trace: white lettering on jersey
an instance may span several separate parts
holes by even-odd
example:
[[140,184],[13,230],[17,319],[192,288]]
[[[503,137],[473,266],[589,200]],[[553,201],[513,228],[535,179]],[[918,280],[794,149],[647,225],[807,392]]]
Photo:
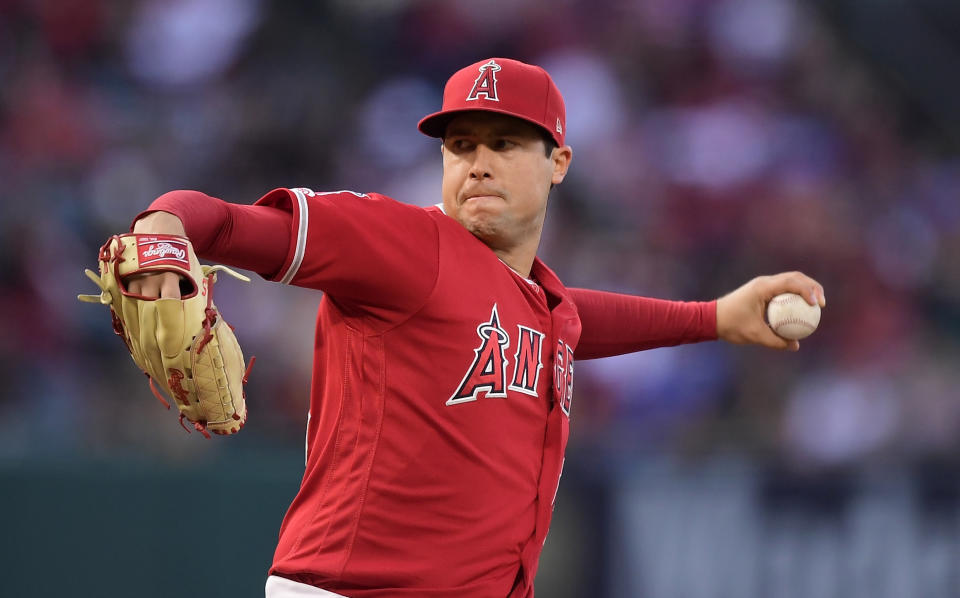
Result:
[[366,194],[350,190],[344,190],[324,192],[320,192],[314,191],[308,188],[291,188],[291,191],[295,192],[299,192],[308,197],[313,197],[329,195],[336,195],[346,193],[352,194],[353,196],[364,198],[369,196]]
[[494,303],[489,320],[478,325],[477,333],[481,340],[480,344],[474,351],[474,358],[458,388],[447,401],[446,406],[476,400],[480,392],[485,392],[486,398],[507,398],[506,367],[509,361],[505,358],[504,351],[509,345],[509,335],[500,325],[499,316],[496,303]]
[[479,346],[474,349],[474,357],[457,389],[446,402],[448,406],[477,400],[483,392],[485,398],[506,398],[508,390],[514,391],[536,397],[540,371],[543,367],[542,349],[544,333],[522,325],[518,325],[518,339],[513,370],[508,387],[507,383],[507,371],[510,361],[506,358],[505,351],[511,344],[511,339],[507,331],[501,326],[498,308],[494,303],[489,319],[477,325],[477,333],[481,340]]
[[573,390],[574,357],[572,348],[562,340],[558,340],[558,345],[555,357],[554,380],[555,387],[554,390],[562,410],[569,418],[571,409]]
[[545,334],[522,325],[518,325],[519,339],[514,361],[514,370],[509,389],[533,396],[537,396],[537,388],[540,372],[543,366],[542,359],[542,346]]

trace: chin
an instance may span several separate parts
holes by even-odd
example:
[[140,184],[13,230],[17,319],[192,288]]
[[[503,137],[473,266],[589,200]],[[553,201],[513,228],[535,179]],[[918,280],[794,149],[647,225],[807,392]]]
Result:
[[488,219],[478,218],[464,218],[459,221],[469,232],[486,244],[494,247],[499,246],[505,236],[503,227]]

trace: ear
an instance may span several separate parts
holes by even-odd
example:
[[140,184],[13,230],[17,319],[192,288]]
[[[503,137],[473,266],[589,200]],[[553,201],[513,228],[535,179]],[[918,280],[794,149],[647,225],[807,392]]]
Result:
[[553,166],[553,170],[551,182],[554,185],[560,184],[564,179],[572,160],[572,148],[568,145],[556,148],[552,151],[551,158]]

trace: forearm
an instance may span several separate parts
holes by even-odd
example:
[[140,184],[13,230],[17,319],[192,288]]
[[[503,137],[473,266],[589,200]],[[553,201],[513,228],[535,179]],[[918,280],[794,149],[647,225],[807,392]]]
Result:
[[575,352],[577,359],[590,359],[623,354],[648,349],[717,339],[716,312],[716,301],[704,302],[679,302],[583,289],[570,289],[571,296],[578,309],[582,326],[581,336]]
[[196,191],[178,190],[161,195],[143,212],[135,218],[134,222],[152,213],[165,212],[176,216],[180,221],[198,256],[208,260],[250,270],[268,276],[279,270],[285,259],[290,237],[290,213],[272,207],[232,204]]

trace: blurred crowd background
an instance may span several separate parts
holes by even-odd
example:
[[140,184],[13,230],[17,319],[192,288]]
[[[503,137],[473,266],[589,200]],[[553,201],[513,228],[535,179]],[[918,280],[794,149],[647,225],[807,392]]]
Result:
[[[570,176],[553,192],[540,254],[567,284],[674,299],[710,300],[759,275],[798,268],[825,284],[827,303],[819,329],[795,354],[709,343],[578,363],[568,464],[538,586],[544,596],[960,596],[960,577],[948,564],[960,558],[960,159],[960,5],[953,0],[449,0],[348,0],[277,2],[254,0],[0,0],[0,488],[9,513],[3,555],[20,573],[0,582],[29,596],[27,576],[51,567],[21,549],[50,542],[42,527],[70,528],[29,513],[57,495],[77,511],[76,530],[109,529],[113,511],[98,499],[153,501],[152,508],[130,513],[122,539],[149,553],[174,492],[216,483],[200,474],[229,463],[236,484],[265,480],[251,495],[277,501],[271,512],[243,512],[266,531],[236,556],[255,583],[262,583],[283,507],[297,487],[305,421],[316,292],[221,280],[216,300],[256,363],[248,388],[250,420],[240,437],[209,440],[188,436],[154,398],[113,332],[105,309],[76,302],[75,294],[93,289],[82,273],[108,235],[123,230],[152,199],[169,189],[194,188],[236,203],[250,203],[275,187],[377,191],[420,206],[439,202],[439,144],[415,131],[418,118],[438,108],[445,77],[466,64],[491,56],[514,57],[546,67],[565,96],[574,159]],[[127,551],[94,536],[69,556],[92,546],[119,555]],[[135,595],[79,585],[77,595]],[[189,575],[171,565],[157,579]],[[112,573],[118,581],[134,573],[119,566]],[[260,585],[230,595],[259,595]]]

